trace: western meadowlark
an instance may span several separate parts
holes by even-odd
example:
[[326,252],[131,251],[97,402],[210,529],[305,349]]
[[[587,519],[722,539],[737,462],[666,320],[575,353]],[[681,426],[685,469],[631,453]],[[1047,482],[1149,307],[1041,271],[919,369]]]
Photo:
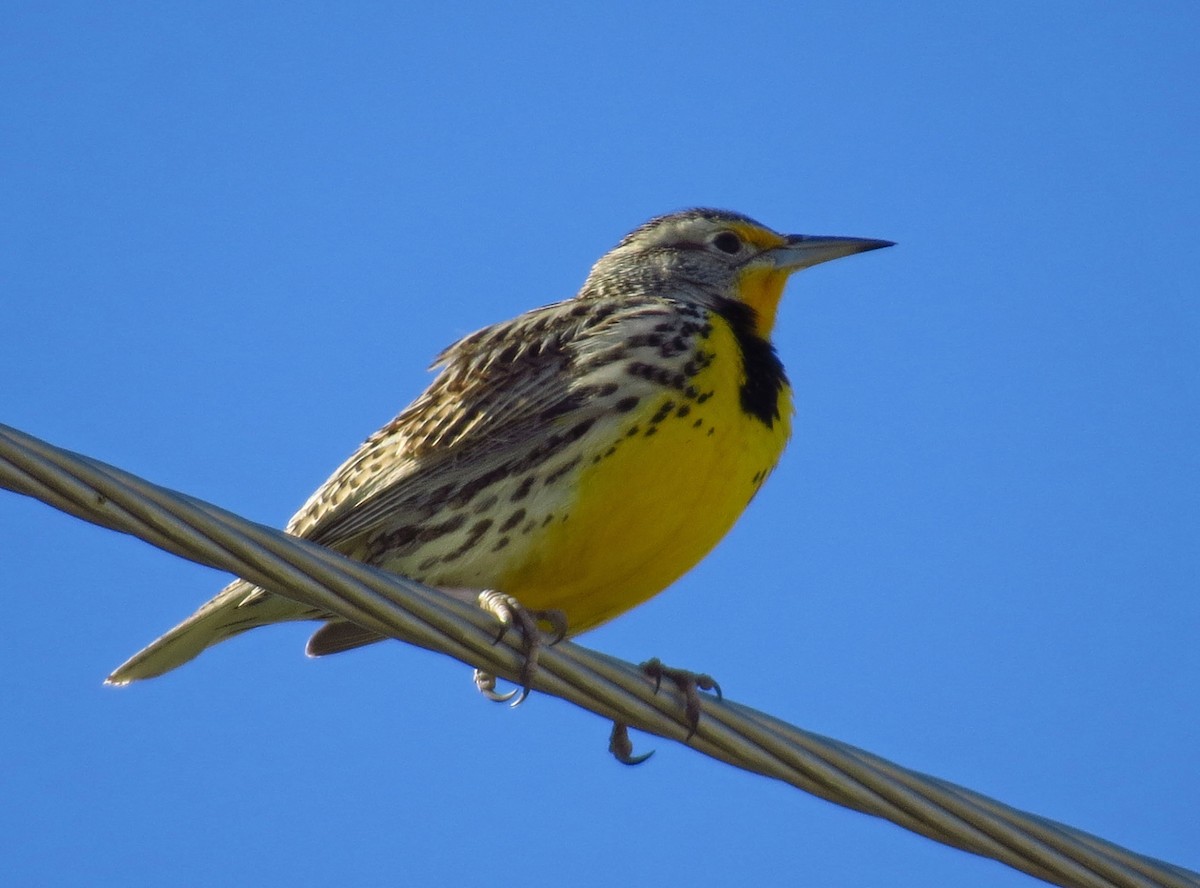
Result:
[[[649,599],[694,566],[726,533],[772,471],[790,435],[792,404],[785,372],[769,339],[784,284],[792,272],[836,258],[891,245],[887,241],[839,237],[785,236],[732,211],[693,209],[653,219],[631,232],[597,262],[577,295],[468,335],[441,353],[434,366],[441,369],[424,394],[366,441],[304,504],[286,530],[360,560],[472,600],[496,593],[530,613],[560,611],[571,636],[592,628]],[[237,580],[186,620],[120,666],[107,680],[114,685],[161,675],[228,637],[265,624],[302,619],[325,620],[306,648],[314,657],[381,640],[373,632]]]

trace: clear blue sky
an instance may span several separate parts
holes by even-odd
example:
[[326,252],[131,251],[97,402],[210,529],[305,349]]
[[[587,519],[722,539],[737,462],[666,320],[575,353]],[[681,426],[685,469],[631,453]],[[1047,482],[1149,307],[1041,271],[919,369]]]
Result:
[[[797,391],[796,436],[778,471],[720,549],[670,591],[582,641],[628,659],[660,658],[715,673],[731,698],[1156,856],[1200,869],[1200,595],[1200,378],[1199,7],[1187,1],[1124,9],[1082,3],[774,4],[605,4],[602,12],[502,4],[275,4],[10,4],[0,39],[0,420],[265,522],[280,524],[354,447],[423,388],[429,358],[462,333],[573,293],[596,257],[647,216],[699,203],[737,209],[785,231],[891,238],[899,247],[809,270],[789,285],[776,339]],[[304,628],[278,627],[235,640],[164,679],[120,690],[100,686],[109,670],[212,594],[227,578],[12,495],[0,494],[0,578],[6,637],[0,648],[0,858],[12,885],[575,884],[1032,885],[1026,877],[641,735],[659,754],[638,770],[607,758],[605,722],[545,696],[511,712],[476,695],[466,666],[394,643],[318,662],[303,658]]]

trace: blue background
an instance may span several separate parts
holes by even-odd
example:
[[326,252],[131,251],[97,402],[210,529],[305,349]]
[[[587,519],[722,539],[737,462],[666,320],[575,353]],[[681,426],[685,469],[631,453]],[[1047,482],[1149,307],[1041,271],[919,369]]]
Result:
[[[652,655],[717,674],[731,698],[1156,856],[1199,869],[1200,379],[1198,116],[1200,9],[1194,2],[1116,5],[1016,1],[1003,4],[605,4],[602,11],[526,5],[34,3],[7,5],[0,40],[0,420],[265,522],[281,524],[333,467],[424,387],[429,358],[458,335],[575,292],[593,260],[645,217],[698,203],[741,210],[783,231],[890,238],[900,246],[806,271],[788,287],[776,339],[797,389],[797,434],[778,471],[719,550],[667,593],[582,641],[631,660]],[[475,695],[466,666],[393,643],[318,662],[303,659],[304,627],[278,627],[235,640],[166,678],[118,691],[99,684],[109,670],[212,594],[227,578],[12,495],[0,495],[0,672],[0,847],[12,885],[577,884],[1029,885],[1029,878],[639,734],[654,762],[628,770],[608,759],[602,720],[544,696],[512,712]]]

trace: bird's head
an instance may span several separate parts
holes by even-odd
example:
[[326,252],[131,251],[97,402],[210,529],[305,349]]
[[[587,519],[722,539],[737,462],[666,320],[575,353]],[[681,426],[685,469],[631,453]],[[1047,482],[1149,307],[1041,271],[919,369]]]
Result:
[[792,272],[837,258],[892,245],[889,241],[848,237],[783,235],[737,212],[701,208],[687,210],[651,219],[628,234],[594,266],[581,294],[615,295],[638,288],[681,298],[710,298],[715,295],[740,301],[754,310],[758,336],[769,337],[784,285]]

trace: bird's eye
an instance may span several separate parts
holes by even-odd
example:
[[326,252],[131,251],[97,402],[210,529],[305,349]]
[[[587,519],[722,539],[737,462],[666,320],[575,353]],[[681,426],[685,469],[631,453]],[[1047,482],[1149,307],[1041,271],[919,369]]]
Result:
[[742,249],[742,243],[739,237],[732,232],[726,231],[714,236],[711,242],[717,249],[728,254],[736,254]]

